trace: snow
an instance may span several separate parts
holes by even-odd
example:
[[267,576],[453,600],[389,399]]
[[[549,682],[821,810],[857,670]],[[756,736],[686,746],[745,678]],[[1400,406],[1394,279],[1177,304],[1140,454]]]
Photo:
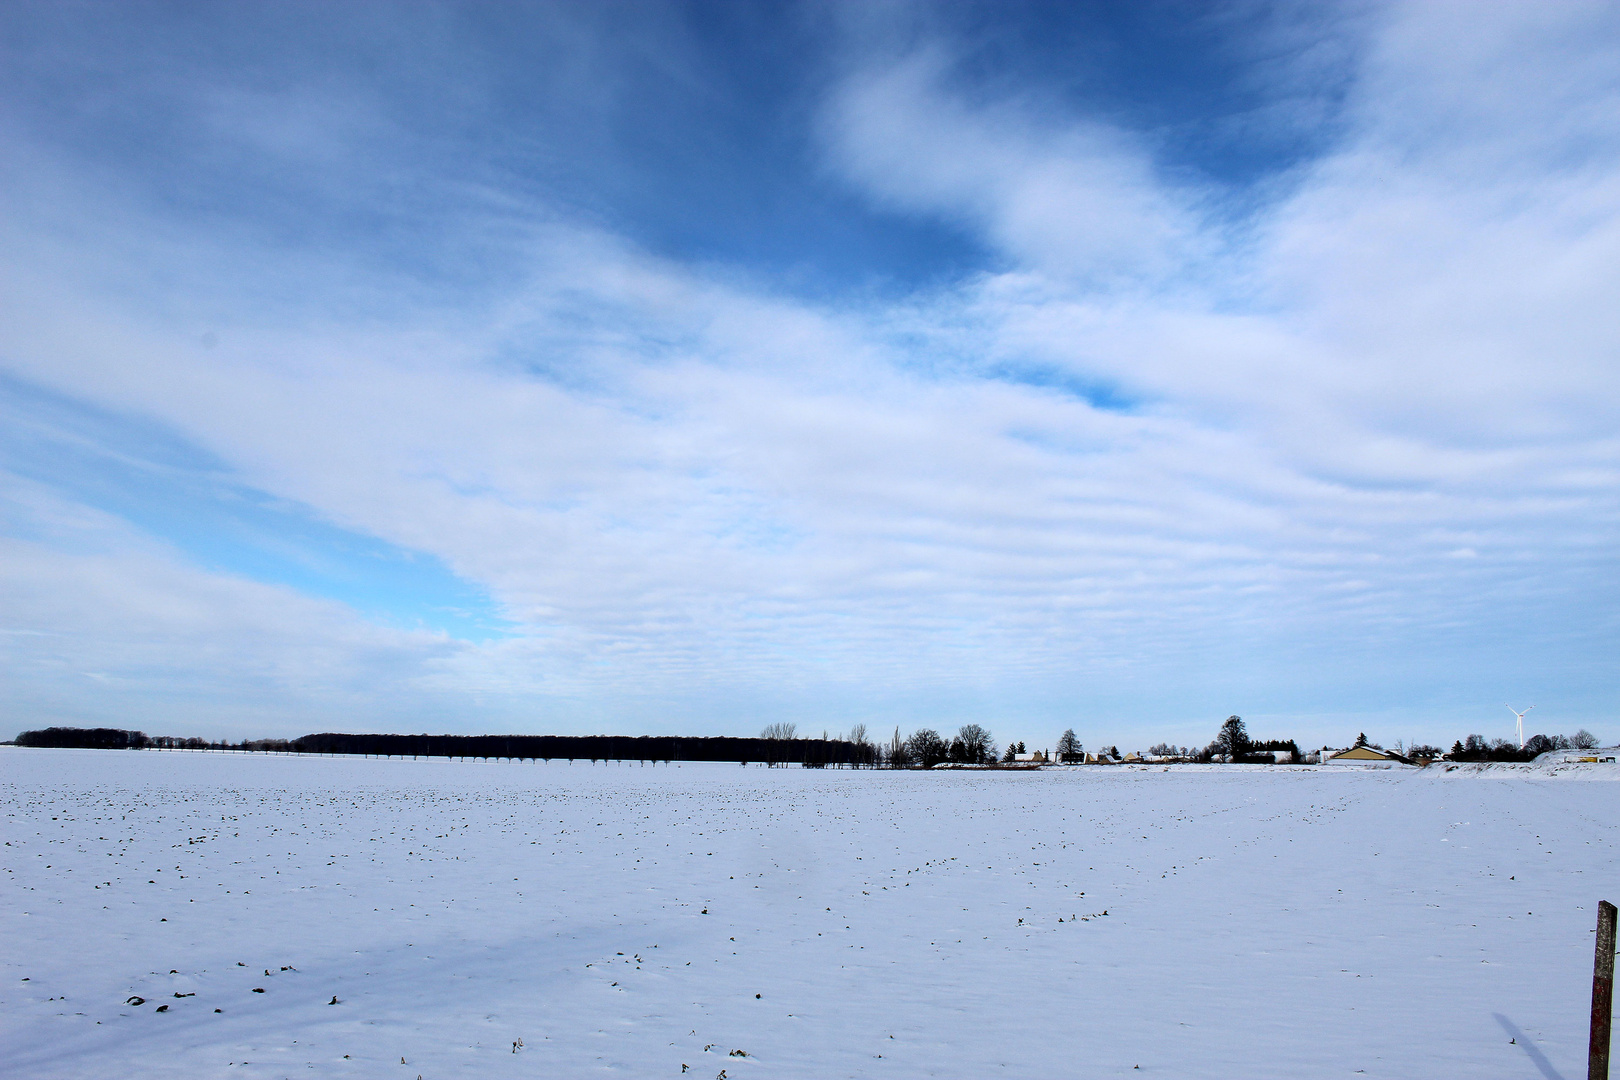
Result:
[[[1460,774],[1502,778],[1526,778],[1530,777],[1604,781],[1620,778],[1614,763],[1620,759],[1620,746],[1595,749],[1547,751],[1530,762],[1474,762],[1454,763],[1441,761],[1430,766],[1431,775]],[[1594,758],[1603,764],[1591,763]]]
[[0,748],[4,878],[0,915],[0,1059],[9,1075],[36,1077],[678,1077],[686,1077],[1157,1076],[1575,1077],[1583,1074],[1596,901],[1619,895],[1615,785],[1567,782],[1568,776],[1620,778],[1617,766],[1475,771],[1150,766],[924,773],[396,760]]

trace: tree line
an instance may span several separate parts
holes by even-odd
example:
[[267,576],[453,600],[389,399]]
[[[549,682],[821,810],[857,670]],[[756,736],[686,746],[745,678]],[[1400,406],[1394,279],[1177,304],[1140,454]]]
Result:
[[865,726],[856,724],[849,738],[801,738],[791,722],[769,725],[758,737],[467,735],[315,733],[288,740],[210,741],[198,738],[150,737],[143,732],[119,729],[56,727],[22,732],[15,741],[18,746],[105,749],[164,749],[527,760],[760,763],[771,766],[929,768],[941,764],[986,764],[996,762],[997,744],[981,725],[967,724],[949,738],[925,727],[902,739],[897,727],[893,739],[883,744],[868,739]]
[[15,738],[15,744],[19,746],[61,748],[114,749],[144,749],[153,742],[143,732],[109,728],[97,728],[89,729],[66,727],[51,727],[42,730],[24,731]]
[[316,733],[289,740],[210,741],[196,738],[150,737],[139,731],[55,727],[21,733],[15,741],[20,746],[107,749],[192,749],[323,754],[529,760],[561,760],[673,762],[729,762],[818,767],[860,764],[859,748],[847,740],[713,737],[640,736],[428,735]]
[[[757,737],[467,735],[314,733],[293,739],[263,739],[232,742],[166,736],[148,737],[144,732],[111,728],[53,727],[22,732],[14,741],[18,746],[105,749],[158,749],[529,760],[758,763],[773,766],[884,768],[931,768],[943,765],[990,765],[998,762],[999,747],[987,728],[972,722],[948,737],[931,728],[920,728],[903,738],[898,727],[889,740],[870,740],[864,723],[853,726],[848,738],[800,738],[793,723],[773,723]],[[1596,748],[1600,741],[1584,728],[1571,736],[1535,734],[1521,748],[1509,740],[1470,734],[1446,752],[1434,746],[1416,745],[1395,752],[1404,760],[1524,762],[1550,750]],[[1225,719],[1213,740],[1202,749],[1159,744],[1149,749],[1152,756],[1194,762],[1272,762],[1278,750],[1302,760],[1295,739],[1253,739],[1240,715]],[[1078,763],[1088,759],[1072,728],[1059,736],[1054,757],[1058,763]],[[1024,742],[1012,742],[999,760],[1010,763],[1025,753]],[[1122,761],[1118,746],[1103,746],[1094,757],[1104,761]],[[1354,745],[1385,750],[1361,733]]]
[[[1590,732],[1580,729],[1573,736],[1536,734],[1528,738],[1522,748],[1509,740],[1500,738],[1488,740],[1481,735],[1471,734],[1464,740],[1457,740],[1449,753],[1444,755],[1447,760],[1468,762],[1489,761],[1510,762],[1531,760],[1543,753],[1553,750],[1574,749],[1593,749],[1599,746],[1599,740]],[[1434,747],[1423,747],[1424,750],[1436,751]]]
[[[865,724],[854,724],[847,740],[852,749],[849,764],[859,767],[880,768],[931,768],[941,765],[989,765],[997,762],[998,746],[990,732],[979,724],[971,723],[960,727],[955,735],[946,736],[932,728],[920,728],[903,738],[897,726],[891,738],[882,741],[870,739]],[[793,723],[777,723],[764,728],[762,737],[768,739],[792,739],[797,733]],[[1020,742],[1016,749],[1021,753],[1023,748]]]

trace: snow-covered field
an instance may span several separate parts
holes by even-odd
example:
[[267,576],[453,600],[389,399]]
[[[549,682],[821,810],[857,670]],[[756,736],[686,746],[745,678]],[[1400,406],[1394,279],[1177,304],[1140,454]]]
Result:
[[0,1073],[21,1077],[728,1077],[1567,1077],[1583,1076],[1596,901],[1620,898],[1620,785],[1570,780],[1620,776],[1612,764],[1553,775],[1232,768],[912,773],[343,759],[0,749],[4,878],[0,912]]

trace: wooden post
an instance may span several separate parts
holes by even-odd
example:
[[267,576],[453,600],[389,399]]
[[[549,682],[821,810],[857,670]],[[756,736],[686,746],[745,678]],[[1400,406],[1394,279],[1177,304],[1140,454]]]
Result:
[[1596,937],[1590,1030],[1588,1080],[1608,1080],[1613,990],[1613,975],[1616,946],[1616,906],[1606,901],[1600,901]]

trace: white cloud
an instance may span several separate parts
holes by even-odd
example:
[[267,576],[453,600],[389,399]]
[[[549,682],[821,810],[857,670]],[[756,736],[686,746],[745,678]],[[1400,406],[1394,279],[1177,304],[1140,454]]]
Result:
[[1129,134],[1103,123],[1072,118],[1056,121],[1028,102],[1001,101],[969,104],[943,87],[950,64],[939,49],[924,49],[887,67],[851,77],[834,99],[827,124],[832,151],[842,170],[876,197],[903,210],[938,214],[978,230],[1021,265],[1101,286],[1171,273],[1197,255],[1202,242],[1188,198],[1155,178],[1147,148]]
[[391,630],[371,624],[340,604],[312,599],[288,589],[200,570],[115,518],[63,501],[38,485],[0,474],[6,536],[0,540],[0,659],[7,672],[8,715],[21,727],[55,723],[112,724],[240,738],[246,726],[282,736],[337,724],[366,727],[416,721],[432,709],[436,681],[473,651],[465,644],[435,634]]
[[[952,84],[940,50],[850,77],[827,107],[835,167],[885,206],[953,219],[1000,253],[1002,270],[901,304],[819,305],[657,258],[538,206],[484,220],[523,279],[470,302],[390,300],[391,282],[357,259],[269,247],[242,252],[103,199],[94,242],[56,229],[87,196],[30,192],[30,220],[10,225],[2,363],[17,376],[101,406],[154,418],[231,464],[244,482],[309,506],[339,525],[433,554],[491,593],[523,630],[520,640],[479,647],[370,627],[339,607],[189,570],[104,522],[104,551],[87,555],[62,539],[17,543],[7,561],[18,626],[60,636],[13,635],[9,665],[163,683],[172,698],[262,718],[259,692],[336,717],[375,696],[389,717],[494,695],[502,708],[442,727],[539,708],[558,731],[598,721],[627,731],[717,721],[747,732],[758,715],[988,717],[1034,729],[1080,709],[1159,719],[1233,711],[1339,712],[1336,694],[1377,690],[1366,707],[1455,717],[1478,685],[1548,685],[1602,651],[1614,627],[1602,610],[1620,468],[1614,363],[1618,188],[1608,44],[1601,8],[1398,8],[1371,38],[1345,108],[1342,138],[1239,236],[1201,216],[1200,192],[1163,180],[1143,139],[1031,99],[977,100]],[[1008,375],[1033,366],[1116,388],[1137,404],[1123,411]],[[93,714],[114,700],[63,675],[31,699]],[[161,265],[170,284],[109,283],[107,253],[118,267]],[[1589,709],[1613,686],[1586,671],[1570,708]],[[117,620],[96,627],[102,597]]]

